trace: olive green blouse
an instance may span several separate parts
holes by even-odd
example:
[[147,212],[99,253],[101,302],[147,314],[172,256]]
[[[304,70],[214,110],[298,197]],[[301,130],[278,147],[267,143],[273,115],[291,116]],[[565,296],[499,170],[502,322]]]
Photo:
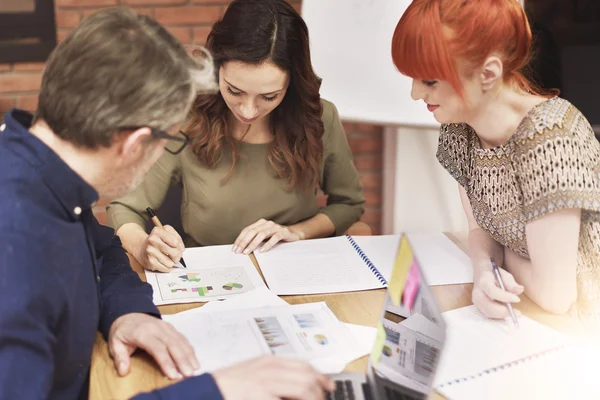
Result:
[[117,230],[126,223],[136,223],[144,227],[148,219],[145,209],[149,207],[156,209],[160,208],[172,183],[177,182],[183,185],[181,212],[186,246],[232,244],[243,228],[262,218],[284,225],[291,225],[310,218],[319,213],[327,215],[335,226],[335,235],[341,235],[362,216],[364,201],[362,189],[345,133],[336,108],[332,103],[322,100],[324,131],[324,154],[319,182],[321,188],[328,197],[327,205],[320,208],[317,202],[317,191],[286,190],[289,181],[279,178],[267,159],[268,144],[237,143],[242,154],[230,178],[222,182],[232,164],[232,153],[224,146],[222,159],[213,169],[201,164],[189,146],[176,156],[166,152],[150,171],[142,184],[133,192],[109,204],[107,209],[109,225]]

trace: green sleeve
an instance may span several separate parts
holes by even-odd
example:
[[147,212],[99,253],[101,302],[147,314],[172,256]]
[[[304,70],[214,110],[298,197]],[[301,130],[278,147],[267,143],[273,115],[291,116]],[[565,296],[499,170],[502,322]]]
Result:
[[327,205],[321,209],[320,213],[327,215],[332,221],[335,227],[335,235],[342,235],[351,225],[359,220],[363,212],[364,199],[358,173],[353,161],[353,156],[350,148],[336,107],[330,102],[323,100],[323,120],[325,129],[324,138],[324,161],[322,177],[320,184],[323,191],[328,196]]
[[155,210],[159,209],[164,201],[173,180],[178,179],[180,172],[180,166],[181,160],[180,155],[174,155],[166,152],[150,170],[142,183],[132,192],[123,197],[109,203],[107,207],[108,224],[116,231],[125,224],[130,223],[135,223],[145,228],[147,222],[149,218],[146,212],[146,208],[150,207]]

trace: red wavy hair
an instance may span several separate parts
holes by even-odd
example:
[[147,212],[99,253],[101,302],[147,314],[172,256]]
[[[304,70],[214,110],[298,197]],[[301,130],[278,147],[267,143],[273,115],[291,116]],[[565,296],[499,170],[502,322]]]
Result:
[[394,32],[392,43],[392,58],[398,70],[404,75],[420,80],[447,80],[459,94],[463,95],[463,88],[461,83],[458,62],[463,62],[471,69],[483,65],[486,58],[493,54],[498,55],[503,62],[504,72],[503,81],[526,92],[536,94],[546,93],[525,77],[524,72],[529,62],[532,43],[532,35],[529,23],[525,12],[517,0],[414,0],[403,14]]

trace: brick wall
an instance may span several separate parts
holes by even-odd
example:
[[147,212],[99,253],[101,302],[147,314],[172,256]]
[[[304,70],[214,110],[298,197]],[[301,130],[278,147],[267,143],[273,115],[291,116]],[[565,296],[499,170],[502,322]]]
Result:
[[[204,44],[211,26],[223,13],[229,3],[225,0],[55,0],[58,41],[62,40],[84,17],[103,7],[119,5],[127,5],[133,7],[137,12],[149,15],[167,27],[172,34],[185,44]],[[366,204],[363,220],[370,225],[375,233],[380,233],[381,224],[382,174],[382,127],[370,125],[344,123],[365,192]],[[12,65],[0,64],[0,114],[13,107],[34,111],[37,106],[37,94],[40,85],[43,63],[22,63]],[[105,221],[104,203],[99,203],[94,210],[101,221]],[[301,6],[301,0],[288,0],[299,11]]]

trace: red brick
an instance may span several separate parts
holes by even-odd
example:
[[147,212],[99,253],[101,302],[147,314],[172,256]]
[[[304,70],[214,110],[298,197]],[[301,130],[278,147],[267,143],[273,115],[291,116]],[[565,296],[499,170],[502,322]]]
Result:
[[59,30],[57,33],[57,40],[59,43],[63,41],[69,34],[72,31],[68,30]]
[[191,28],[187,27],[167,27],[168,31],[178,40],[182,43],[185,44],[191,44],[192,42]]
[[381,125],[365,124],[356,124],[355,128],[356,132],[367,133],[381,133],[383,132],[383,128]]
[[42,62],[34,62],[32,63],[18,63],[14,65],[14,71],[18,71],[19,72],[23,71],[32,72],[37,72],[42,71],[46,63]]
[[382,198],[382,196],[381,191],[364,191],[363,193],[365,200],[365,206],[368,207],[377,207],[381,206]]
[[188,0],[121,0],[122,4],[133,6],[158,5],[179,5],[184,4],[188,2]]
[[118,4],[117,0],[56,0],[54,4],[58,7],[82,7],[103,6],[114,6]]
[[[141,15],[146,15],[150,17],[154,18],[154,8],[141,7],[143,8],[132,7],[133,10],[137,13]],[[91,8],[83,9],[83,17],[85,18],[105,8],[103,7],[99,8]]]
[[41,73],[24,73],[22,74],[0,74],[0,93],[6,93],[30,91],[38,91],[41,83]]
[[17,101],[17,106],[22,109],[34,112],[37,110],[38,104],[38,96],[36,95],[30,95],[26,96],[20,96]]
[[56,22],[57,28],[73,28],[77,26],[81,20],[81,13],[77,10],[60,10],[56,12]]
[[12,70],[12,64],[0,64],[0,72],[8,72]]
[[360,181],[364,190],[369,190],[374,191],[372,190],[382,191],[382,175],[379,171],[377,172],[362,172],[358,175],[360,175]]
[[206,43],[207,36],[208,36],[212,28],[212,26],[200,26],[202,27],[197,27],[193,28],[193,42],[194,44],[203,45]]
[[355,165],[359,172],[368,171],[377,172],[382,170],[382,155],[358,155],[354,157],[354,161]]
[[199,6],[177,7],[164,7],[156,9],[155,14],[157,21],[166,25],[185,25],[207,23],[212,23],[218,20],[221,15],[221,6],[212,5],[210,6]]
[[300,2],[290,2],[296,11],[300,14],[301,14],[302,3]]
[[361,219],[361,221],[362,221],[369,225],[370,227],[375,226],[380,226],[382,221],[381,220],[382,216],[381,211],[379,208],[370,207],[366,207],[363,215]]
[[135,12],[141,15],[145,15],[150,17],[153,18],[155,17],[155,9],[153,8],[133,8]]
[[383,149],[383,139],[382,135],[361,135],[351,134],[348,138],[349,144],[352,151],[355,155],[367,153],[381,153]]
[[354,123],[346,122],[341,121],[345,132],[348,134],[352,133],[356,131]]
[[0,121],[2,118],[2,114],[15,107],[16,105],[16,101],[14,97],[4,97],[0,96]]

